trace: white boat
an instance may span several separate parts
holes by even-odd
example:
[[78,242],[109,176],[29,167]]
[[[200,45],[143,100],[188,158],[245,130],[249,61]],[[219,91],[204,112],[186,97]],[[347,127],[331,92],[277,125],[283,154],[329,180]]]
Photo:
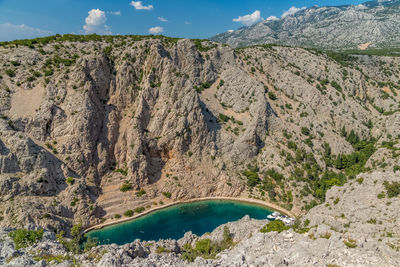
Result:
[[269,219],[276,219],[280,216],[282,215],[280,213],[275,211],[276,212],[274,212],[266,217]]

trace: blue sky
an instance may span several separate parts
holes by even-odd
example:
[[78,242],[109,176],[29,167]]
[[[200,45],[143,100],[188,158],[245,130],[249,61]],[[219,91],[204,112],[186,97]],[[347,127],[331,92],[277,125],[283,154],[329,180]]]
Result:
[[238,28],[272,16],[280,17],[288,10],[294,11],[301,7],[350,4],[361,4],[363,0],[278,0],[150,0],[134,1],[130,0],[0,0],[0,41],[51,35],[58,33],[62,34],[66,33],[85,34],[89,33],[108,34],[162,34],[167,36],[191,38],[207,38],[219,33]]

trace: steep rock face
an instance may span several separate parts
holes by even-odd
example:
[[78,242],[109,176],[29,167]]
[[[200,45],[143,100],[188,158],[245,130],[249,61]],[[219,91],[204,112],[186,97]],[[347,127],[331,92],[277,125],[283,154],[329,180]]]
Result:
[[[68,40],[39,44],[32,48],[7,43],[0,48],[1,77],[0,82],[1,119],[0,125],[0,199],[5,203],[0,209],[2,226],[16,226],[32,222],[47,228],[60,230],[79,222],[85,227],[139,207],[148,208],[177,200],[213,196],[242,196],[277,202],[299,215],[313,200],[324,201],[326,188],[318,184],[322,178],[322,171],[346,172],[338,164],[326,159],[333,155],[348,155],[357,149],[348,139],[351,131],[362,139],[376,138],[376,146],[384,145],[383,141],[394,141],[400,133],[397,123],[399,66],[398,58],[361,56],[340,60],[306,49],[282,47],[256,47],[234,50],[222,44],[164,38],[157,39],[121,36],[108,39],[77,41]],[[395,144],[391,142],[392,160],[385,165],[378,160],[381,154],[372,155],[366,166],[389,169],[398,163]]]
[[243,27],[235,31],[223,33],[212,37],[211,40],[226,43],[234,47],[239,47],[269,43],[337,50],[344,49],[365,49],[369,47],[397,47],[400,41],[398,37],[400,29],[399,26],[399,13],[400,1],[371,1],[359,5],[343,6],[330,6],[320,7],[316,6],[302,10],[292,15],[288,15],[282,18],[275,20],[268,19],[248,27]]

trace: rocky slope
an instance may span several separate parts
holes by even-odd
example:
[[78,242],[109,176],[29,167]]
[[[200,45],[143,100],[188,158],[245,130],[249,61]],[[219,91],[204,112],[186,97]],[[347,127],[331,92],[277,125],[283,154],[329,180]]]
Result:
[[389,0],[387,1],[371,1],[355,6],[328,6],[320,7],[316,6],[302,10],[294,14],[275,20],[265,20],[248,27],[244,27],[232,32],[228,32],[217,35],[210,39],[214,41],[226,43],[234,47],[240,47],[258,44],[273,43],[294,46],[309,47],[334,50],[377,48],[398,47],[400,43],[399,34],[400,30],[399,26],[400,16],[399,18],[400,1],[396,0]]
[[[13,243],[7,235],[10,229],[0,230],[0,264],[6,266],[45,266],[53,264],[57,266],[70,266],[74,263],[83,266],[266,266],[398,266],[400,262],[400,222],[398,216],[400,201],[399,195],[392,197],[385,186],[386,183],[399,182],[398,173],[375,173],[359,175],[356,179],[341,187],[335,187],[327,192],[327,200],[324,204],[311,209],[308,214],[300,219],[301,231],[290,229],[279,233],[275,231],[264,233],[259,231],[269,221],[265,220],[255,220],[245,217],[241,220],[220,226],[211,233],[198,237],[188,232],[181,240],[161,240],[157,242],[134,242],[123,246],[109,245],[96,247],[80,255],[69,254],[55,239],[54,234],[46,232],[42,241],[26,249],[15,250]],[[224,239],[224,230],[227,226],[233,242],[233,247],[223,251],[214,259],[195,258],[193,263],[181,258],[187,249],[185,244],[192,244],[193,248],[200,240],[209,239],[216,244]]]
[[297,215],[325,200],[325,191],[334,185],[341,185],[358,173],[371,169],[392,171],[398,164],[398,139],[400,135],[398,124],[400,58],[368,56],[349,57],[333,54],[327,55],[299,48],[265,46],[234,50],[227,46],[210,42],[131,36],[100,37],[96,36],[83,37],[66,35],[21,42],[3,43],[0,49],[0,113],[0,202],[0,226],[19,227],[30,223],[58,232],[79,223],[84,227],[118,218],[128,210],[146,209],[177,200],[211,196],[249,197],[280,204]]

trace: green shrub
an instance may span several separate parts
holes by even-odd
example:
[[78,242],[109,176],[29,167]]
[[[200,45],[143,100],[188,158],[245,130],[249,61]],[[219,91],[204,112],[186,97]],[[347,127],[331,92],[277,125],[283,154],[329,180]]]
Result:
[[146,195],[146,191],[144,189],[140,189],[136,194],[137,197],[140,197],[144,195],[145,193]]
[[14,231],[13,231],[8,234],[13,240],[15,247],[15,249],[19,250],[19,249],[28,247],[36,243],[42,239],[43,235],[43,229],[35,230],[18,229]]
[[326,232],[326,233],[321,235],[320,237],[322,238],[329,239],[331,237],[331,233]]
[[145,209],[144,207],[143,207],[137,207],[139,208],[135,208],[135,213],[141,213],[146,210]]
[[400,182],[394,182],[390,183],[386,181],[384,182],[384,186],[387,192],[386,192],[388,197],[391,198],[396,197],[400,195]]
[[351,239],[347,239],[349,240],[345,240],[343,241],[345,245],[349,248],[356,248],[357,246],[356,241]]
[[119,168],[113,171],[116,172],[120,173],[125,176],[129,175],[128,174],[128,170],[126,169]]
[[283,231],[287,230],[291,227],[285,225],[281,220],[274,220],[265,225],[261,230],[260,228],[260,232],[264,233],[273,231],[277,231],[279,233]]
[[129,182],[127,181],[126,180],[122,186],[121,185],[120,191],[122,192],[126,192],[130,190],[131,190],[132,186],[133,185]]
[[68,177],[66,180],[66,181],[69,185],[73,185],[75,183],[75,179],[72,177]]
[[171,198],[172,194],[169,192],[162,192],[163,195],[167,198]]
[[230,117],[225,115],[221,113],[220,112],[218,119],[220,120],[218,121],[224,122],[228,122],[231,118]]
[[340,199],[338,196],[334,201],[333,204],[336,205],[339,203]]
[[54,71],[51,69],[44,69],[43,71],[45,76],[49,76],[53,75]]
[[92,248],[96,247],[99,243],[98,239],[95,237],[88,237],[86,241],[84,242],[83,247],[84,251],[87,252],[91,250]]
[[306,127],[302,127],[301,129],[301,133],[304,135],[309,136],[310,134],[310,130]]
[[132,217],[134,213],[133,210],[127,210],[124,214],[124,216],[128,217]]
[[291,104],[290,103],[286,103],[285,106],[287,109],[292,109],[293,108]]
[[33,74],[34,77],[38,78],[42,76],[40,72],[36,71],[34,71]]
[[378,199],[382,199],[385,198],[386,194],[385,196],[385,192],[382,192],[378,194],[377,197]]
[[71,228],[71,232],[72,239],[68,240],[64,238],[64,231],[62,231],[56,235],[57,241],[69,252],[73,252],[71,253],[77,254],[81,252],[81,248],[80,243],[82,239],[82,228],[81,224],[76,224]]
[[155,252],[158,254],[164,253],[168,253],[172,252],[164,247],[160,246],[158,247],[157,248]]
[[332,81],[331,84],[331,86],[335,88],[337,91],[342,92],[342,88],[336,81]]
[[35,80],[36,78],[33,76],[29,76],[26,80],[27,82],[31,82]]
[[109,46],[103,49],[103,53],[108,57],[110,57],[111,56],[112,48],[113,47]]
[[247,179],[247,184],[249,187],[253,187],[260,183],[261,181],[258,174],[259,168],[256,166],[247,165],[248,169],[249,170],[244,171],[243,174],[244,175],[246,176],[248,180]]
[[194,248],[189,244],[184,245],[183,248],[182,259],[192,262],[198,257],[202,257],[206,259],[215,259],[217,254],[226,249],[233,247],[235,244],[232,239],[231,234],[228,227],[225,225],[223,233],[223,240],[220,242],[214,242],[209,239],[202,239],[197,241]]
[[12,78],[12,77],[16,77],[14,76],[16,75],[14,70],[10,69],[6,69],[5,72],[8,76]]
[[277,97],[273,92],[269,91],[268,94],[269,99],[273,100],[273,101],[277,99]]
[[80,200],[76,197],[74,197],[70,204],[71,204],[72,207],[76,206],[76,203]]

